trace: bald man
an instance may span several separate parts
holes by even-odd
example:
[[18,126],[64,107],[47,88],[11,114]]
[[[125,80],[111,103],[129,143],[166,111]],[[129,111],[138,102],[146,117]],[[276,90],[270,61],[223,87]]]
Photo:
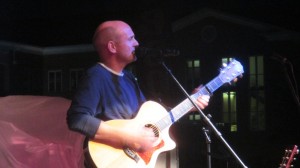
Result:
[[[101,61],[88,69],[75,94],[67,115],[67,122],[70,129],[81,133],[90,139],[107,143],[115,147],[121,148],[125,146],[135,151],[143,152],[152,148],[157,139],[152,129],[132,123],[129,127],[121,127],[109,125],[104,121],[119,119],[131,119],[136,116],[140,107],[146,100],[142,92],[139,88],[134,76],[129,72],[123,69],[129,64],[136,60],[135,51],[139,44],[135,37],[134,33],[129,25],[122,21],[106,21],[98,26],[93,37],[93,43]],[[201,109],[205,108],[208,104],[208,98],[198,98],[197,103]]]

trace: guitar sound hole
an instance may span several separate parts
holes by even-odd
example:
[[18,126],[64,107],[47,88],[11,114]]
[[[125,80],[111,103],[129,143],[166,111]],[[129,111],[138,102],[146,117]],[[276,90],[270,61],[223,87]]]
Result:
[[146,124],[145,127],[150,128],[152,129],[156,137],[159,137],[159,131],[157,127],[155,125],[151,124]]

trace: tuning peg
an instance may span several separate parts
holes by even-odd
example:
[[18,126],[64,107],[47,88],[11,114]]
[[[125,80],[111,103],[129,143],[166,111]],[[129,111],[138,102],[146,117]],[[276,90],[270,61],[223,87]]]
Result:
[[280,164],[280,168],[285,167],[287,165],[285,164]]
[[223,63],[222,65],[223,69],[225,66],[226,68],[228,64],[227,63]]

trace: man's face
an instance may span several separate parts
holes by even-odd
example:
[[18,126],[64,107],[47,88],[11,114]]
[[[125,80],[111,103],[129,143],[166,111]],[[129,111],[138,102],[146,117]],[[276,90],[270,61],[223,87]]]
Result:
[[137,40],[136,41],[135,36],[132,30],[129,26],[125,26],[124,28],[120,30],[120,35],[118,39],[116,44],[117,46],[118,59],[126,64],[128,64],[136,60],[136,57],[134,53],[136,48],[139,44]]

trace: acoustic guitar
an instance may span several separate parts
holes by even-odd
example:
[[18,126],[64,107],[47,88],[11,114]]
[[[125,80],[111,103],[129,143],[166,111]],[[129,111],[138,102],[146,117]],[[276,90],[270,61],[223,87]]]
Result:
[[[165,108],[159,104],[153,101],[146,101],[141,107],[137,115],[134,119],[124,120],[123,119],[106,121],[109,125],[121,127],[130,126],[134,122],[139,122],[144,126],[153,129],[155,134],[159,139],[157,143],[152,149],[145,152],[137,152],[126,147],[122,148],[117,148],[102,142],[90,140],[88,142],[88,149],[92,160],[97,168],[154,168],[155,166],[158,155],[162,152],[174,149],[176,146],[175,142],[169,137],[169,129],[172,124],[191,110],[194,107],[188,98],[184,100],[170,111],[168,113]],[[217,89],[225,83],[229,83],[233,80],[242,75],[243,71],[243,67],[237,60],[233,60],[225,67],[221,69],[219,75],[209,82],[196,93],[191,96],[192,100],[196,100],[200,95],[210,95]]]

